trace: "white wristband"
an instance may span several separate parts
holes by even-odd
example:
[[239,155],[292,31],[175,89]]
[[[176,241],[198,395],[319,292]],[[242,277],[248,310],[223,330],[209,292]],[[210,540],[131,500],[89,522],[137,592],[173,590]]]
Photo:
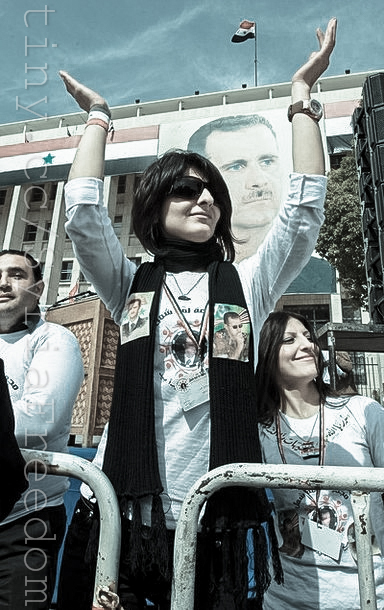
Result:
[[88,115],[88,121],[92,119],[97,119],[106,122],[108,126],[110,122],[110,120],[109,116],[101,111],[95,110],[91,110]]

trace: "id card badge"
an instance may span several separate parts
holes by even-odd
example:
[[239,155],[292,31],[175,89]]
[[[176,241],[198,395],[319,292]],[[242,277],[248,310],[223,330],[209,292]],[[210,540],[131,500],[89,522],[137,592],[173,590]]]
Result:
[[342,546],[342,534],[328,527],[304,517],[300,517],[301,532],[301,541],[303,545],[323,554],[337,561],[339,560]]
[[197,372],[185,376],[178,381],[178,389],[181,393],[180,399],[183,411],[186,412],[191,410],[209,400],[209,392],[208,375],[206,370],[202,369]]

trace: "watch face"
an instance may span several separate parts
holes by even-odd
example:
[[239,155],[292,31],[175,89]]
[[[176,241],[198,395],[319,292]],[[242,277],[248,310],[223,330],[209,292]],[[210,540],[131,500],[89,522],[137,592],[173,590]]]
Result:
[[299,101],[289,106],[288,113],[288,118],[290,122],[295,114],[301,112],[310,116],[315,120],[318,121],[320,120],[323,114],[321,103],[314,99],[308,99],[310,100]]
[[316,100],[315,99],[311,99],[310,104],[310,109],[313,113],[317,115],[322,114],[322,107],[320,103]]

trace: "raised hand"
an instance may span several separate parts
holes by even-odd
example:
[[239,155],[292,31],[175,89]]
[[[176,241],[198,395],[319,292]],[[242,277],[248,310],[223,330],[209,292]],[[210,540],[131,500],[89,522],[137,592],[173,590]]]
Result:
[[68,72],[61,70],[59,74],[63,81],[67,90],[72,96],[81,108],[87,112],[89,112],[90,108],[96,104],[105,107],[105,109],[109,111],[108,105],[105,99],[99,94],[84,85],[71,76]]
[[318,79],[328,67],[330,62],[330,57],[335,45],[336,37],[337,22],[336,18],[332,18],[328,23],[325,34],[319,27],[316,32],[320,48],[319,50],[312,53],[306,63],[296,71],[292,78],[292,83],[302,83],[309,87],[309,91]]

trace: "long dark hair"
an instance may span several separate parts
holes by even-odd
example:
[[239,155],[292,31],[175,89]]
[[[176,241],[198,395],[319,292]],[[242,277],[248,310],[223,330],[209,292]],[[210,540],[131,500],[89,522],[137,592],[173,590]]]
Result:
[[161,249],[162,240],[161,215],[162,207],[174,181],[185,174],[188,169],[193,168],[202,174],[209,183],[211,193],[220,210],[220,216],[214,234],[226,260],[233,261],[235,257],[234,238],[231,229],[231,221],[232,207],[228,188],[218,169],[206,158],[196,153],[176,149],[167,152],[147,168],[142,175],[134,196],[132,211],[132,226],[136,235],[145,249],[152,254],[157,254]]
[[278,311],[270,314],[261,329],[258,352],[258,362],[256,371],[257,401],[257,418],[259,422],[268,425],[272,423],[279,408],[285,404],[285,397],[279,382],[279,354],[287,324],[290,318],[294,318],[303,324],[310,334],[310,339],[314,344],[318,354],[317,363],[318,374],[314,381],[318,390],[321,400],[325,400],[326,396],[331,393],[323,380],[323,376],[325,364],[324,358],[314,330],[308,320],[303,316],[294,312],[286,311]]

